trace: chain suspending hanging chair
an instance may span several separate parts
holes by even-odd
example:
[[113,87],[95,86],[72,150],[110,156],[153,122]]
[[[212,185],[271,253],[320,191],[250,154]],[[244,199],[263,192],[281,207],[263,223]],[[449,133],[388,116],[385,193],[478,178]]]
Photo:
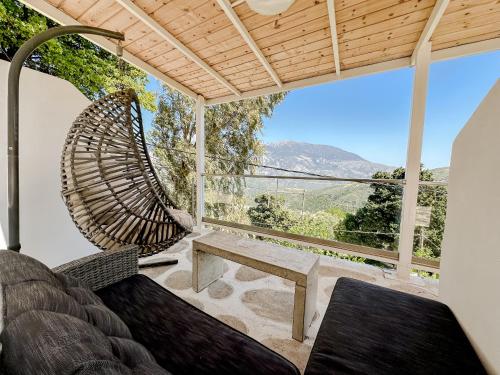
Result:
[[178,209],[165,192],[153,168],[146,145],[139,101],[135,92],[131,89],[123,89],[108,95],[94,102],[79,115],[71,127],[65,142],[61,163],[62,197],[76,226],[87,239],[102,250],[111,250],[130,244],[138,245],[141,257],[164,251],[192,231],[193,221],[189,214]]

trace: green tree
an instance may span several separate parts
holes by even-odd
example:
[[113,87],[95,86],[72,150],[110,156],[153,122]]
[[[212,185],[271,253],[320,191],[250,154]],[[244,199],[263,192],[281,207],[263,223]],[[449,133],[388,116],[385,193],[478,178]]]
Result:
[[289,210],[285,209],[284,204],[284,198],[268,194],[263,194],[256,197],[255,200],[256,206],[248,209],[247,213],[250,220],[253,225],[263,227],[285,231],[288,231],[296,221]]
[[[285,98],[286,92],[252,99],[206,107],[205,112],[205,136],[206,162],[206,173],[219,173],[242,174],[253,169],[251,164],[261,158],[264,148],[258,137],[263,127],[263,118],[271,116],[275,108]],[[190,98],[165,86],[159,99],[158,108],[148,140],[154,147],[154,155],[160,170],[160,175],[173,199],[184,209],[192,208],[195,162],[196,136],[195,109],[195,102]],[[242,179],[214,178],[206,178],[206,189],[242,198]],[[207,210],[212,210],[217,218],[227,214],[227,203],[210,203],[207,198]]]
[[[123,69],[119,69],[116,57],[85,39],[77,35],[70,35],[51,40],[38,48],[26,62],[25,66],[38,71],[59,77],[70,82],[91,100],[112,92],[124,86],[133,88],[138,94],[142,106],[146,109],[154,111],[156,107],[156,98],[154,93],[147,90],[146,86],[148,79],[145,73],[127,64],[123,64]],[[9,61],[24,42],[35,35],[57,25],[57,24],[49,19],[15,0],[0,0],[0,58]]]
[[[399,224],[402,205],[402,186],[393,184],[371,183],[372,192],[369,196],[365,205],[352,214],[347,214],[344,220],[339,223],[335,230],[336,238],[341,241],[359,244],[376,248],[397,249],[398,245]],[[419,236],[415,236],[414,249],[419,249],[421,255],[425,255],[429,257],[440,257],[440,244],[442,239],[446,209],[446,188],[439,186],[424,186],[419,189],[417,205],[422,206],[432,206],[430,226],[424,229],[427,241],[425,249],[420,247]],[[405,179],[405,168],[398,168],[391,172],[376,172],[371,178],[378,179]],[[420,181],[433,181],[432,172],[421,167],[420,176]],[[419,235],[423,228],[417,227],[415,232]]]

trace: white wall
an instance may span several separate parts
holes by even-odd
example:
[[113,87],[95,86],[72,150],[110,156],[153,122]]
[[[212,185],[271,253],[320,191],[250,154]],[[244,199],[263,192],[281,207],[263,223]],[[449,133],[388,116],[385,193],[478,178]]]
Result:
[[[21,252],[37,258],[52,267],[73,259],[99,251],[82,236],[73,223],[60,195],[61,186],[59,169],[62,149],[67,132],[76,116],[90,103],[73,85],[66,81],[24,68],[21,73],[20,96],[20,204]],[[8,234],[7,217],[7,82],[9,63],[0,60],[0,249],[6,248],[6,238]]]
[[441,299],[452,309],[490,372],[494,374],[500,374],[500,79],[492,89],[454,141],[450,173],[447,217],[442,249],[440,291]]

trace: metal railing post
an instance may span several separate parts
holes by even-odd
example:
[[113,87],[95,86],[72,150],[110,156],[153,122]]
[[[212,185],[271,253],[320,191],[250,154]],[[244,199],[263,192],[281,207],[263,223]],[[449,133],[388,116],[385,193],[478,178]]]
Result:
[[205,161],[205,122],[204,117],[205,105],[205,101],[204,97],[200,95],[197,99],[196,104],[196,163],[196,222],[198,230],[201,230],[203,226],[202,220],[204,215],[205,202],[204,195],[204,183]]
[[399,261],[397,267],[397,274],[400,279],[407,279],[410,277],[413,252],[414,234],[420,174],[422,142],[423,137],[426,103],[429,71],[429,67],[431,60],[431,43],[427,42],[417,51],[414,78],[411,120],[410,124],[405,175],[406,184],[404,186],[401,217],[400,228],[400,237],[398,250],[399,254]]

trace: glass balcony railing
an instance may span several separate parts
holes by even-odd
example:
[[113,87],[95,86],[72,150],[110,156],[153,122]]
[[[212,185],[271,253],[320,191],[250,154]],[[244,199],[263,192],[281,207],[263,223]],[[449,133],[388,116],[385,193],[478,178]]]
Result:
[[349,179],[329,177],[320,177],[210,174],[205,176],[205,220],[210,223],[236,227],[251,232],[259,233],[275,239],[309,246],[314,250],[324,254],[344,257],[347,254],[361,259],[365,258],[384,263],[393,263],[399,258],[397,253],[403,190],[403,180]]

